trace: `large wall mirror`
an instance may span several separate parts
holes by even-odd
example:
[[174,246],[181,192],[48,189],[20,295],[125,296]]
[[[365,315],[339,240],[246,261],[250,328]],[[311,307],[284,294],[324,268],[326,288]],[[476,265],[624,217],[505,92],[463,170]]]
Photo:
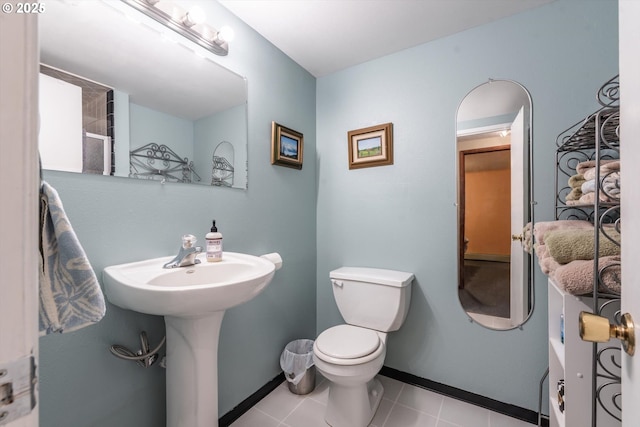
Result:
[[504,80],[491,80],[471,90],[460,104],[456,119],[456,135],[458,230],[458,272],[457,291],[462,307],[472,321],[493,329],[511,329],[522,325],[532,313],[534,303],[533,292],[531,244],[523,230],[533,220],[531,131],[532,121],[532,103],[528,91],[516,82]]
[[39,19],[41,72],[40,77],[40,124],[39,145],[42,164],[45,169],[217,186],[247,189],[247,80],[212,61],[207,51],[120,1],[51,1]]

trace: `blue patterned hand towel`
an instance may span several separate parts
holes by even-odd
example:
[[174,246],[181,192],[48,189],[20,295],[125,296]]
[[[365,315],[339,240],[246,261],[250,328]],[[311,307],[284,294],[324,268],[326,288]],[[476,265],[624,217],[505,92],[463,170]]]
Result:
[[40,202],[40,292],[39,325],[40,335],[73,331],[97,322],[105,315],[105,304],[104,297],[96,276],[81,245],[78,240],[64,211],[62,203],[56,190],[43,180],[41,191]]

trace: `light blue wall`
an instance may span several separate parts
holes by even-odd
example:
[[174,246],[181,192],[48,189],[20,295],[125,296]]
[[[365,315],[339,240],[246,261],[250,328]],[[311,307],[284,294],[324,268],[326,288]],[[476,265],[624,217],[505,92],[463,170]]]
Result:
[[[536,220],[553,219],[554,151],[556,135],[595,109],[595,92],[602,83],[617,73],[617,2],[606,0],[559,0],[549,5],[317,79],[317,146],[318,166],[317,237],[317,332],[342,321],[334,301],[328,276],[330,270],[344,265],[388,268],[414,272],[416,276],[410,310],[403,328],[390,334],[385,365],[510,404],[537,410],[539,381],[547,366],[546,278],[536,270],[536,308],[532,319],[520,330],[498,333],[469,322],[459,305],[456,290],[455,117],[457,106],[469,90],[493,77],[517,80],[529,90],[533,98]],[[347,131],[388,122],[394,123],[394,166],[348,170]]]
[[[130,144],[131,150],[138,148],[150,143],[162,144],[166,145],[178,154],[182,158],[186,157],[192,160],[194,155],[194,122],[190,120],[177,117],[142,106],[130,102],[129,110],[130,112]],[[116,139],[118,135],[116,132]]]
[[[196,234],[202,243],[214,217],[224,237],[224,249],[258,255],[275,251],[282,255],[284,265],[264,292],[252,301],[227,311],[222,325],[219,358],[220,414],[224,414],[279,373],[279,355],[288,341],[315,336],[316,243],[315,79],[217,3],[203,0],[199,2],[214,26],[229,24],[235,29],[236,37],[229,56],[215,61],[248,78],[249,97],[249,191],[127,179],[45,172],[44,178],[58,190],[69,218],[97,273],[109,265],[174,254],[184,233]],[[165,423],[164,370],[157,366],[146,370],[133,363],[116,359],[107,349],[114,342],[136,348],[140,330],[147,330],[154,345],[164,334],[163,318],[137,314],[108,304],[106,317],[96,325],[68,334],[40,338],[40,426],[45,427],[159,427]],[[303,133],[305,137],[305,157],[302,171],[270,165],[270,143],[271,121],[276,121]]]
[[[312,336],[341,320],[330,291],[327,272],[342,265],[374,266],[411,271],[417,276],[410,313],[403,329],[390,335],[387,366],[530,409],[537,407],[537,384],[546,366],[546,284],[538,270],[535,314],[522,331],[493,332],[467,322],[458,304],[455,287],[454,128],[456,106],[468,91],[490,77],[516,79],[530,90],[534,104],[537,219],[552,218],[554,136],[594,108],[594,89],[617,71],[617,3],[607,0],[560,0],[550,5],[362,65],[316,80],[215,2],[199,0],[214,25],[231,24],[237,33],[229,55],[216,61],[249,79],[249,191],[49,172],[44,176],[59,192],[68,215],[97,272],[109,265],[175,253],[181,235],[189,231],[203,239],[212,218],[216,218],[227,250],[257,254],[278,251],[286,263],[266,290],[253,301],[226,312],[219,345],[220,414],[224,414],[279,372],[278,357],[288,340]],[[43,427],[123,426],[156,427],[164,424],[164,371],[157,367],[147,370],[109,355],[107,348],[114,343],[136,347],[140,330],[147,330],[154,344],[164,334],[162,318],[141,315],[109,305],[107,315],[99,324],[70,334],[43,337],[40,341],[40,422]],[[390,121],[394,123],[395,165],[348,171],[346,136],[347,131]],[[305,157],[302,171],[270,165],[270,125],[273,120],[305,135]]]
[[131,147],[130,142],[130,108],[129,95],[115,89],[113,94],[114,108],[114,122],[118,123],[119,131],[115,138],[115,143],[118,148],[115,154],[115,176],[128,176],[130,172],[129,152]]

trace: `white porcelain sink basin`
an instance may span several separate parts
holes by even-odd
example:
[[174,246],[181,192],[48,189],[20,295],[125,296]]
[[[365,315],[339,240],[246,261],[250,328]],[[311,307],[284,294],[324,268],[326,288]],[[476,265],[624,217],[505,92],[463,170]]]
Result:
[[218,402],[217,365],[219,334],[225,310],[249,300],[262,291],[273,278],[275,270],[282,266],[282,259],[278,253],[267,254],[260,257],[225,251],[221,262],[208,263],[202,253],[198,257],[201,263],[192,266],[167,269],[162,267],[174,257],[166,257],[106,267],[103,271],[103,280],[108,300],[119,307],[143,313],[164,316],[166,328],[166,363],[167,427],[209,427],[218,425]]
[[221,311],[248,301],[262,291],[272,279],[275,271],[274,263],[264,258],[240,253],[224,252],[224,259],[219,262],[207,263],[203,254],[198,255],[202,262],[193,266],[164,269],[163,265],[174,257],[165,257],[107,267],[103,272],[105,290],[108,300],[119,307],[147,314],[170,316],[196,316]]

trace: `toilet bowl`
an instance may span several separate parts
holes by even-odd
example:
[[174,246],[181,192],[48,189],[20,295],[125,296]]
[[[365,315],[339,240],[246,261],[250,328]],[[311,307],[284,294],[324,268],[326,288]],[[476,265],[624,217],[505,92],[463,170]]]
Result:
[[324,420],[332,427],[343,427],[367,426],[371,421],[378,407],[384,391],[382,385],[375,377],[382,367],[386,354],[386,334],[378,333],[367,329],[349,325],[339,325],[325,331],[314,341],[314,362],[317,370],[330,382],[328,404]]
[[313,355],[316,368],[329,382],[329,394],[325,420],[331,427],[367,427],[372,420],[381,400],[384,390],[382,384],[375,377],[383,365],[387,350],[386,341],[388,332],[397,330],[405,320],[409,305],[413,274],[398,271],[367,268],[343,267],[331,272],[330,276],[337,305],[347,324],[332,327],[321,333],[314,342]]

